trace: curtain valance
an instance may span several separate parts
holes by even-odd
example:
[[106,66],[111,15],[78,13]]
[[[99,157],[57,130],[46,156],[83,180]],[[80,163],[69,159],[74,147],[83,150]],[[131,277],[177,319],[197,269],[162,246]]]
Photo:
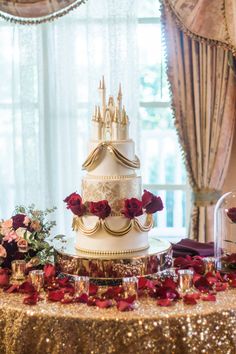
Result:
[[218,45],[231,50],[234,55],[236,55],[236,0],[164,0],[165,6],[167,6],[175,16],[176,23],[181,30],[196,40],[205,41],[213,45]]

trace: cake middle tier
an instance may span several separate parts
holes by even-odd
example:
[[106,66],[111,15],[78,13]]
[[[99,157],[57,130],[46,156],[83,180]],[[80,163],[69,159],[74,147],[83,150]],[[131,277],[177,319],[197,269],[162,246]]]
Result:
[[[108,176],[129,175],[133,175],[135,172],[135,168],[130,168],[124,165],[118,161],[111,149],[107,148],[101,151],[99,161],[93,168],[91,168],[89,173],[92,175],[101,176],[107,175]],[[127,159],[132,162],[137,160],[137,157],[135,155],[135,146],[133,140],[129,139],[130,140],[108,142],[115,149]],[[100,141],[91,141],[89,145],[89,153],[93,152],[102,142]]]
[[87,202],[91,201],[95,202],[103,200],[107,200],[112,210],[112,215],[120,215],[123,208],[123,203],[124,199],[134,198],[141,199],[142,193],[142,182],[141,177],[137,176],[130,176],[104,177],[99,176],[95,178],[96,177],[88,175],[82,179],[82,196],[83,202]]

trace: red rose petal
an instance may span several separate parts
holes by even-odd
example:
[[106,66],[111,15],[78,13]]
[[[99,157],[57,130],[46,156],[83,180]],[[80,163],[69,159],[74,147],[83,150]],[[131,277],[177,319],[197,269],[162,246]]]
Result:
[[189,305],[196,305],[197,303],[197,302],[194,296],[190,296],[193,294],[188,294],[184,296],[183,299],[184,304]]
[[167,278],[163,281],[162,286],[165,287],[173,289],[176,289],[177,288],[177,284],[178,283],[174,282],[174,280],[170,278]]
[[88,295],[84,293],[82,294],[78,297],[75,298],[75,302],[80,303],[88,303]]
[[123,312],[124,311],[132,311],[134,308],[133,304],[128,302],[124,300],[121,300],[117,302],[117,308],[118,310]]
[[93,296],[97,294],[98,290],[98,286],[94,284],[89,284],[89,296]]
[[173,303],[173,301],[169,299],[160,299],[157,301],[157,305],[160,306],[164,307],[167,306],[171,306]]
[[95,303],[97,304],[95,305],[102,309],[112,307],[113,305],[112,301],[110,300],[103,300],[97,299]]
[[15,284],[9,284],[9,286],[5,288],[4,287],[4,292],[9,293],[7,294],[18,292],[19,285]]
[[215,285],[215,289],[217,292],[224,291],[227,289],[228,285],[227,283],[216,283]]
[[48,300],[51,301],[55,302],[60,301],[64,298],[64,292],[61,290],[51,290],[53,291],[49,291],[48,294]]
[[26,281],[22,283],[19,287],[19,292],[22,293],[31,294],[29,293],[34,293],[36,290],[32,284],[30,282]]
[[55,276],[56,272],[55,266],[51,264],[47,264],[44,266],[44,270],[43,268],[44,272],[45,278],[51,278]]
[[37,292],[32,293],[30,296],[24,298],[23,301],[24,304],[31,305],[36,305],[39,300],[39,296]]
[[204,301],[212,301],[212,302],[216,301],[216,296],[212,294],[208,294],[207,296],[203,296],[200,298]]

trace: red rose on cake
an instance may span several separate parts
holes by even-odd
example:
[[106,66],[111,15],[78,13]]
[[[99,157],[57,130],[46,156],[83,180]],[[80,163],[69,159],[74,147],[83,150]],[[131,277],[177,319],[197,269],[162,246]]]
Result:
[[227,211],[227,215],[232,222],[235,223],[236,223],[236,207],[231,207],[233,208],[229,208]]
[[111,208],[109,205],[107,200],[101,200],[103,201],[94,202],[90,202],[89,205],[89,211],[94,215],[95,215],[101,219],[104,219],[109,216],[111,212]]
[[142,203],[142,201],[141,201],[136,198],[132,198],[130,199],[126,199],[124,202],[124,209],[120,212],[126,217],[130,219],[132,219],[135,217],[139,216],[143,214]]
[[143,209],[144,207],[145,209],[147,214],[152,214],[158,211],[161,211],[164,207],[161,198],[154,195],[148,191],[146,190],[145,189],[142,198]]
[[64,202],[67,203],[67,209],[70,209],[73,213],[74,214],[78,216],[83,216],[86,210],[86,208],[84,204],[82,203],[82,199],[80,195],[75,192],[74,192],[64,199]]

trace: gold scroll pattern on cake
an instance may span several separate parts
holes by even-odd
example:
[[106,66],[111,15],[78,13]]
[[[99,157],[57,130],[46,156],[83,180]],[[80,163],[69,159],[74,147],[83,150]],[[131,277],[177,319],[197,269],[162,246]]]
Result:
[[79,217],[77,216],[73,218],[73,220],[72,227],[74,231],[80,231],[87,236],[93,236],[98,230],[102,229],[111,235],[116,237],[120,237],[125,235],[129,232],[134,228],[138,231],[143,232],[148,232],[153,226],[153,219],[152,214],[146,214],[146,219],[144,224],[137,218],[131,219],[127,219],[127,223],[122,228],[115,230],[111,229],[106,221],[107,220],[98,219],[96,223],[95,223],[93,227],[89,227],[85,225],[83,221],[83,217]]
[[96,148],[91,152],[85,161],[82,166],[83,169],[89,171],[95,168],[100,162],[106,150],[110,152],[113,157],[115,158],[118,163],[128,168],[133,169],[139,169],[140,167],[140,162],[139,158],[135,155],[135,159],[131,160],[129,159],[119,152],[119,150],[115,148],[112,142],[103,142],[99,144],[98,144]]
[[100,181],[87,179],[83,179],[82,184],[82,197],[83,201],[91,201],[96,202],[102,200],[107,200],[112,210],[112,215],[120,215],[123,205],[124,199],[133,197],[139,199],[141,196],[141,181],[140,177],[134,177],[133,179],[121,180],[117,180],[113,181],[109,180]]

